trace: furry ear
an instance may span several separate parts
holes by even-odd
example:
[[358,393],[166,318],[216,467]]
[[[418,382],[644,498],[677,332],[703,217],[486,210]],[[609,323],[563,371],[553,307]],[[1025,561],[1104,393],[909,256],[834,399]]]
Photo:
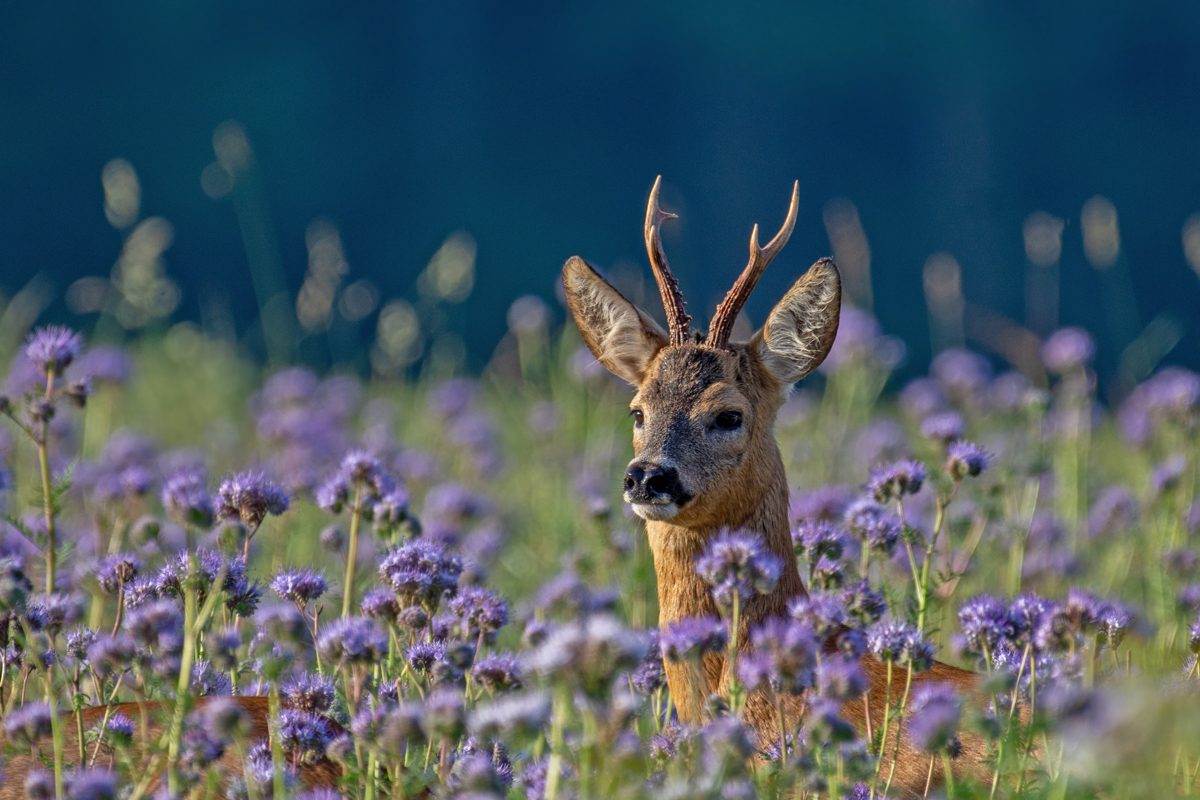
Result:
[[789,391],[791,385],[820,365],[829,353],[837,333],[840,312],[841,292],[840,276],[834,261],[824,258],[816,262],[793,286],[772,311],[763,327],[752,339],[767,369]]
[[576,256],[569,259],[563,267],[564,287],[570,309],[587,346],[598,361],[612,373],[636,386],[641,384],[648,366],[658,351],[668,344],[668,336],[650,316],[630,302],[583,260]]

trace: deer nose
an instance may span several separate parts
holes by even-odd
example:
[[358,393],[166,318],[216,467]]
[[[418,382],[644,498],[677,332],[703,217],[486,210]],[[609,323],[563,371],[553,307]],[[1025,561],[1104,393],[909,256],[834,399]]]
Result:
[[624,480],[624,487],[627,500],[633,503],[678,502],[685,496],[676,471],[673,467],[664,468],[656,464],[634,463],[628,467]]

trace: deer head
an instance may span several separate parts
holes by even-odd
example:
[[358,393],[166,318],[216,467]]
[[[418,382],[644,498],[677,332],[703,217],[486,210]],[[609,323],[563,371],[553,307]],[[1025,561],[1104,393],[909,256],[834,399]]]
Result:
[[631,303],[584,261],[575,256],[564,265],[564,283],[570,307],[589,350],[607,369],[638,388],[631,404],[635,458],[629,465],[624,480],[625,498],[641,518],[694,529],[741,525],[770,484],[786,484],[773,435],[774,417],[795,382],[819,366],[833,345],[839,318],[841,290],[837,268],[829,258],[816,262],[773,309],[762,328],[746,342],[729,342],[734,321],[768,264],[785,245],[793,229],[798,209],[798,182],[794,189],[784,226],[764,248],[759,246],[757,224],[750,235],[750,261],[717,310],[705,339],[691,336],[683,299],[663,252],[659,230],[662,221],[675,217],[658,208],[659,178],[651,191],[645,222],[646,246],[666,311],[668,331]]

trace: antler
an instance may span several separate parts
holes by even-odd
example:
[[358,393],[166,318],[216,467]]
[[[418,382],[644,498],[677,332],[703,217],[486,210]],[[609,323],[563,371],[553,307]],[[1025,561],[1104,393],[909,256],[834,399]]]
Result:
[[649,197],[644,228],[645,241],[653,272],[661,294],[667,318],[670,343],[671,347],[681,345],[687,342],[690,318],[685,311],[685,304],[676,279],[671,272],[663,250],[660,234],[660,226],[662,221],[676,218],[677,215],[662,211],[657,203],[661,181],[661,175],[656,178]]
[[794,228],[798,211],[798,180],[794,186],[788,213],[782,228],[765,248],[760,248],[758,242],[758,224],[754,225],[750,239],[750,258],[748,264],[714,314],[705,343],[709,348],[726,349],[734,322],[765,269],[787,242]]

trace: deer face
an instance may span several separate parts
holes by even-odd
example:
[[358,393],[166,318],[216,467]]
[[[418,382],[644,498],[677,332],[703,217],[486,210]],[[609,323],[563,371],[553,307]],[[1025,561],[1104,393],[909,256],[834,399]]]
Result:
[[757,246],[757,226],[751,238],[751,262],[717,312],[705,342],[689,339],[683,302],[662,253],[656,225],[667,216],[657,209],[657,181],[647,215],[647,246],[668,314],[669,331],[665,333],[647,313],[636,307],[577,256],[564,265],[564,284],[572,313],[589,349],[603,366],[638,388],[631,405],[635,454],[624,477],[625,499],[642,518],[696,528],[734,524],[740,509],[759,495],[769,464],[779,462],[772,432],[775,415],[794,382],[821,364],[833,343],[840,309],[840,282],[836,267],[828,258],[817,262],[778,303],[765,324],[747,343],[727,342],[734,319],[763,269],[784,243],[795,221],[796,195],[783,230],[764,250]]

